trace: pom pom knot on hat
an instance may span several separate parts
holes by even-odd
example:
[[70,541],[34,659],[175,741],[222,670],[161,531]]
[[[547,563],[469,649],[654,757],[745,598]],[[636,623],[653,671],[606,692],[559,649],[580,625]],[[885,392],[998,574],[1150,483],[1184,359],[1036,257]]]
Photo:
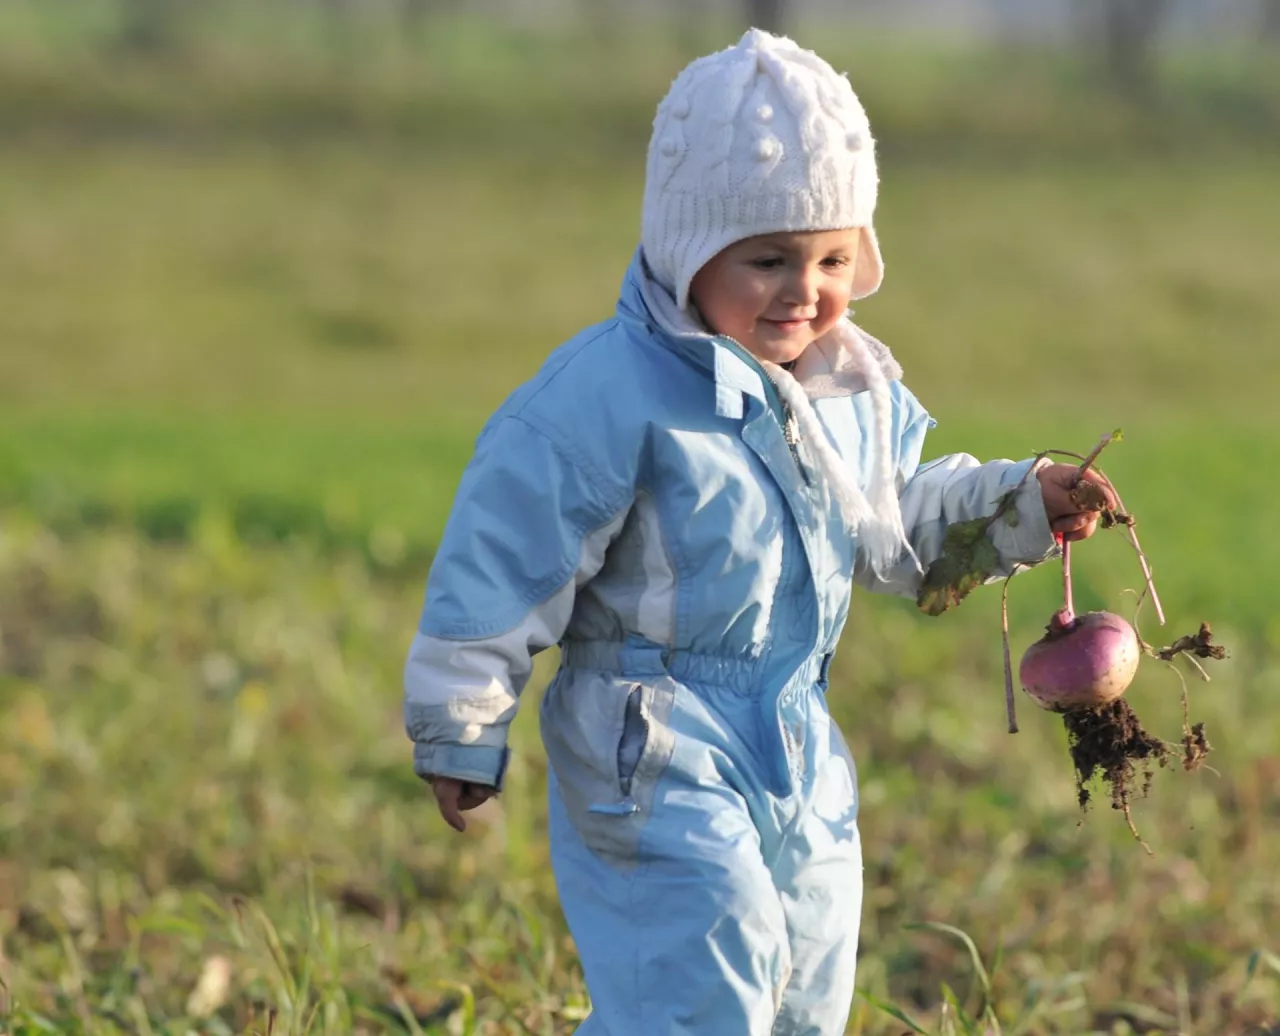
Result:
[[653,276],[674,293],[679,308],[687,309],[689,285],[697,271],[724,248],[748,237],[769,233],[863,228],[852,297],[858,299],[874,293],[883,278],[883,265],[872,223],[877,194],[877,169],[867,116],[848,80],[817,55],[788,39],[752,28],[736,45],[694,61],[679,74],[657,110],[648,152],[642,218],[642,247]]

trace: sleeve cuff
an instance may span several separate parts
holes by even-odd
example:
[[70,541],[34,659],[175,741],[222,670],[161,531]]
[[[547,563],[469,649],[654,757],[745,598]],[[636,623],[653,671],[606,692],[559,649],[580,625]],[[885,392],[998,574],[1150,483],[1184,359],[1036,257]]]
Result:
[[1043,562],[1056,554],[1059,549],[1053,536],[1044,507],[1042,492],[1034,470],[1051,462],[1045,459],[1038,463],[1032,458],[1014,464],[1003,473],[1001,480],[1002,487],[1018,487],[1013,506],[993,524],[991,531],[992,540],[1003,561],[1010,566],[1014,564],[1033,565]]
[[510,754],[508,747],[469,745],[434,744],[416,743],[414,749],[414,771],[421,777],[446,777],[494,787],[501,792]]

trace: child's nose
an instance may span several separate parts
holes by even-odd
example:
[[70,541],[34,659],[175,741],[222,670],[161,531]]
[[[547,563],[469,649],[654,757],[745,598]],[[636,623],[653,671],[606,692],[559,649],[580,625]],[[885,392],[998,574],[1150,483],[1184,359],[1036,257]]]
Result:
[[800,268],[790,280],[788,302],[793,304],[809,306],[815,304],[818,300],[819,271],[807,268]]

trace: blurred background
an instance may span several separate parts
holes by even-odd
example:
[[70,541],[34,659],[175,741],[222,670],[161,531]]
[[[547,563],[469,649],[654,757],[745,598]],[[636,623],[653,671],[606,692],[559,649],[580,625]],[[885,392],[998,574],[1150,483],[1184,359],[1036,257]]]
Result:
[[[1149,660],[1128,698],[1154,733],[1178,741],[1186,676],[1191,719],[1207,723],[1211,770],[1160,769],[1134,818],[1155,854],[1148,858],[1104,800],[1081,817],[1060,722],[1022,704],[1023,733],[1004,733],[998,588],[935,620],[905,601],[859,600],[838,659],[831,700],[861,766],[867,889],[854,1033],[1280,1033],[1280,647],[1273,473],[1280,448],[1280,2],[1269,0],[0,0],[0,1032],[570,1033],[589,1005],[547,866],[535,697],[556,661],[545,656],[519,719],[508,791],[461,839],[447,834],[413,773],[399,717],[400,669],[453,490],[483,419],[567,336],[610,315],[638,234],[645,150],[653,109],[680,68],[756,25],[787,33],[850,75],[878,139],[886,281],[856,319],[891,346],[938,425],[926,452],[1020,457],[1048,447],[1087,452],[1104,431],[1126,431],[1101,459],[1136,516],[1170,623],[1141,614],[1144,637],[1161,646],[1208,620],[1232,654],[1209,682]],[[1101,534],[1077,553],[1077,601],[1131,614],[1141,573],[1120,534]],[[1059,588],[1054,571],[1023,575],[1009,590],[1014,654],[1038,636]]]

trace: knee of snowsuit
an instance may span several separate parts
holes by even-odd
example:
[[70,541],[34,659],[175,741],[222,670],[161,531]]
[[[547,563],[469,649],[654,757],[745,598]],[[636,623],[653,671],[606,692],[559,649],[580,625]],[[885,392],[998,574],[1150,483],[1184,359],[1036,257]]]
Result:
[[[874,460],[869,429],[888,425],[903,522],[915,557],[884,573],[860,565],[856,542],[816,472],[814,453],[759,364],[733,341],[681,324],[672,296],[651,280],[637,253],[614,318],[567,342],[489,421],[467,468],[428,579],[425,605],[405,670],[405,716],[418,772],[501,786],[508,758],[507,731],[537,651],[559,643],[563,665],[544,698],[541,727],[552,771],[553,863],[597,1011],[583,1031],[618,1033],[839,1032],[849,1005],[861,887],[853,767],[825,707],[826,678],[855,581],[875,591],[914,594],[922,567],[938,556],[947,524],[989,515],[1011,493],[1015,506],[987,530],[998,555],[992,581],[1055,550],[1030,461],[980,463],[963,453],[920,464],[929,416],[906,388],[887,349],[850,324],[834,344],[820,339],[796,363],[794,379],[813,399],[808,429],[817,428],[865,492]],[[842,352],[852,335],[888,378],[891,413],[875,412],[858,369]]]

